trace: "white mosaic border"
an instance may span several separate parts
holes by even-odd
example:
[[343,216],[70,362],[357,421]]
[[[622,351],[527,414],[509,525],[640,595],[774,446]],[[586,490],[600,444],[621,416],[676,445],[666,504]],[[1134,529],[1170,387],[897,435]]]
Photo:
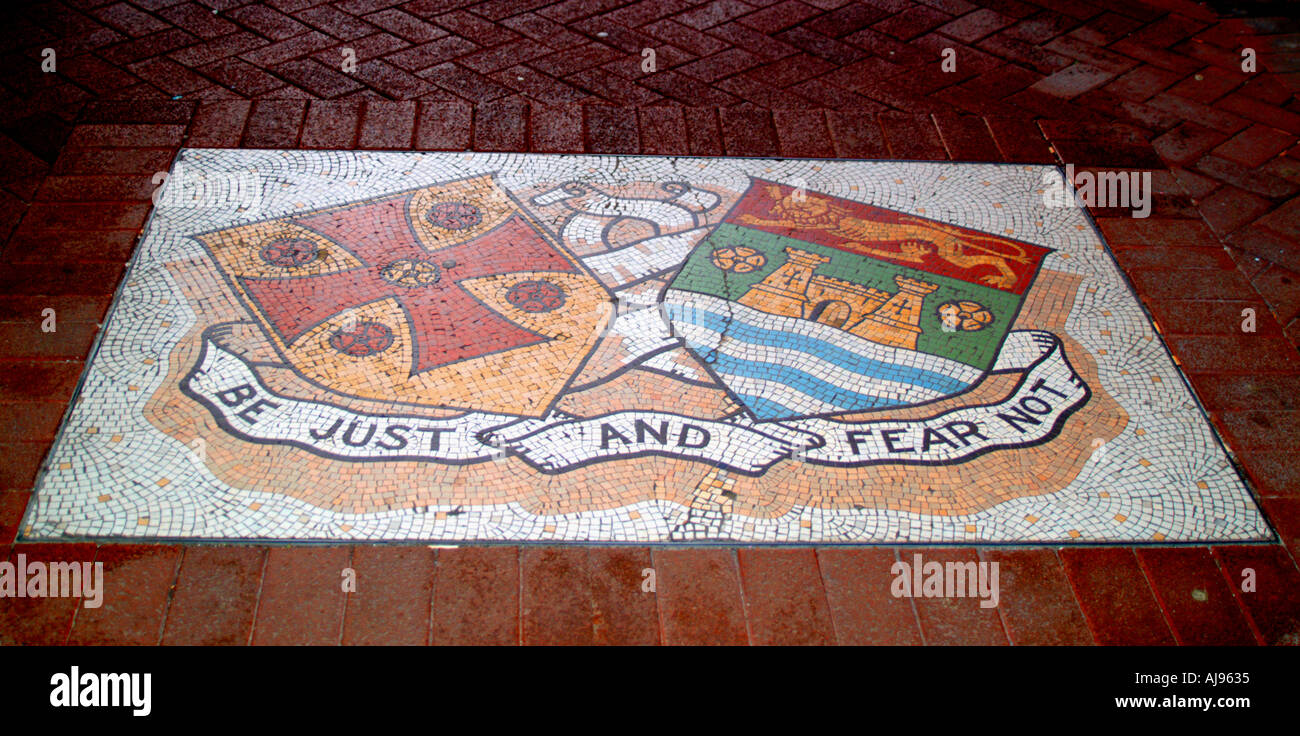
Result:
[[[323,510],[284,495],[229,488],[192,459],[188,447],[156,430],[143,417],[143,406],[164,378],[168,352],[194,324],[195,314],[179,300],[160,306],[163,295],[180,293],[163,264],[205,256],[191,234],[493,171],[511,191],[538,179],[620,185],[636,180],[697,180],[744,188],[748,174],[989,232],[1013,231],[1016,238],[1058,250],[1042,266],[1084,276],[1068,325],[1072,336],[1094,353],[1104,348],[1110,358],[1099,366],[1101,384],[1130,414],[1160,418],[1138,439],[1136,421],[1094,454],[1072,484],[1055,494],[1013,500],[974,515],[939,517],[889,511],[830,511],[802,507],[774,520],[719,516],[696,525],[701,541],[816,543],[853,542],[1144,542],[1161,533],[1165,542],[1263,540],[1272,536],[1257,506],[1231,466],[1158,338],[1144,315],[1081,209],[1044,207],[1039,193],[1046,175],[1061,177],[1053,167],[975,164],[501,154],[272,151],[186,149],[178,160],[192,171],[254,183],[260,210],[166,208],[155,210],[69,417],[38,486],[22,536],[27,539],[99,537],[351,541],[529,541],[662,542],[686,517],[688,508],[658,500],[608,511],[537,517],[516,504],[469,508],[440,520],[434,517],[452,506],[369,514],[346,514]],[[118,429],[88,435],[93,412],[118,418]],[[1163,391],[1150,391],[1152,375],[1161,376]],[[172,480],[162,488],[153,481],[162,475]]]

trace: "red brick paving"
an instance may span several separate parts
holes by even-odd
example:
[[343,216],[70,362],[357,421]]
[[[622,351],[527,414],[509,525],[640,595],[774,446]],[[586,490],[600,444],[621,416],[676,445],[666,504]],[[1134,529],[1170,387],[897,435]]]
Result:
[[654,595],[645,589],[642,572],[651,566],[651,552],[644,548],[533,548],[524,548],[520,554],[522,643],[544,645],[637,645],[659,643],[659,626]]
[[[92,1],[35,3],[16,10],[1,51],[11,73],[0,79],[0,448],[0,551],[52,559],[101,559],[109,571],[110,602],[95,612],[65,600],[0,599],[0,642],[271,643],[786,643],[1297,643],[1300,474],[1290,450],[1300,438],[1300,359],[1300,150],[1295,65],[1283,52],[1298,27],[1282,19],[1223,19],[1185,0],[1034,2],[567,0],[556,2],[301,2],[272,4]],[[166,169],[179,146],[819,156],[1051,163],[1152,169],[1159,195],[1149,220],[1097,209],[1100,226],[1276,523],[1284,544],[1209,548],[981,549],[978,559],[1001,562],[1002,604],[991,612],[967,600],[906,600],[888,595],[889,566],[916,549],[372,548],[297,548],[12,544],[36,474],[148,210],[153,173]],[[1260,72],[1242,73],[1239,48],[1257,49]],[[46,46],[58,53],[58,72],[44,75],[38,62]],[[945,74],[937,63],[944,48],[955,50],[958,71]],[[45,307],[56,309],[58,332],[37,331]],[[974,550],[919,550],[928,556],[976,559]],[[357,570],[358,592],[341,591],[341,569]],[[655,48],[657,72],[641,72],[641,49]],[[1256,333],[1240,331],[1244,308],[1256,309]],[[1239,590],[1245,567],[1256,570],[1256,592]],[[356,52],[357,72],[341,72],[344,48]],[[642,568],[656,570],[656,592],[643,592]]]
[[1243,614],[1234,604],[1232,592],[1224,582],[1222,573],[1209,551],[1201,548],[1138,549],[1138,557],[1166,614],[1179,644],[1190,645],[1250,645],[1256,642]]
[[830,605],[823,583],[815,551],[807,548],[787,549],[742,549],[738,553],[751,644],[768,645],[813,645],[835,643],[835,634]]
[[[1283,546],[1256,547],[1215,547],[1214,552],[1228,585],[1244,609],[1261,643],[1272,645],[1300,646],[1300,576],[1294,560]],[[1246,590],[1247,571],[1253,572],[1253,590]]]
[[1057,553],[1049,549],[1017,549],[1009,550],[987,549],[981,552],[981,560],[999,563],[1000,611],[1008,639],[1014,645],[1089,645],[1093,640]]
[[588,549],[588,574],[592,584],[592,615],[594,643],[602,645],[650,645],[660,643],[660,628],[656,602],[645,582],[644,570],[651,569],[651,551],[647,549],[601,547]]
[[240,645],[248,643],[252,633],[266,556],[265,550],[254,547],[186,547],[177,579],[171,585],[174,590],[161,643],[168,645]]
[[[67,643],[76,615],[86,610],[77,598],[26,598],[0,597],[0,644],[51,645]],[[19,544],[12,546],[6,560],[16,565],[21,554],[28,562],[94,562],[97,550],[94,544]]]
[[436,552],[427,547],[358,547],[353,550],[352,567],[358,580],[365,583],[349,594],[343,632],[343,645],[387,644],[416,645],[428,643],[435,570]]
[[587,569],[587,549],[579,547],[553,548],[528,547],[520,551],[520,601],[521,643],[537,645],[589,645],[595,642],[595,619],[590,592],[590,582]]
[[737,645],[749,642],[735,551],[729,550],[707,549],[665,549],[653,551],[656,597],[664,643],[672,645]]
[[500,645],[521,643],[519,549],[504,547],[479,547],[438,550],[432,607],[431,642],[435,644]]
[[1283,542],[1288,547],[1294,559],[1300,548],[1300,498],[1270,498],[1265,501],[1264,506]]
[[916,609],[911,599],[894,597],[889,591],[895,577],[891,572],[899,557],[895,550],[884,548],[856,549],[836,548],[818,550],[818,559],[835,629],[837,643],[847,645],[911,645],[923,643],[916,617]]
[[[1008,643],[1008,637],[998,611],[994,608],[981,607],[981,598],[968,591],[967,597],[917,598],[913,600],[925,643],[929,645],[1004,645]],[[975,549],[934,549],[919,553],[902,553],[901,560],[914,566],[915,554],[921,554],[924,562],[953,563],[960,565],[980,562]]]
[[1134,551],[1120,548],[1094,549],[1073,548],[1060,551],[1065,568],[1090,630],[1096,642],[1105,645],[1165,645],[1175,643],[1167,618],[1151,590],[1149,581],[1137,561]]
[[98,550],[95,561],[103,564],[103,604],[97,608],[84,608],[78,612],[68,643],[75,645],[108,644],[132,644],[143,645],[159,643],[171,593],[170,586],[176,579],[181,550],[176,547],[144,545],[105,545]]
[[280,547],[269,550],[264,570],[252,640],[253,644],[276,645],[303,644],[320,645],[341,643],[343,617],[347,594],[343,590],[342,571],[351,566],[352,550],[347,547],[310,547],[288,548]]

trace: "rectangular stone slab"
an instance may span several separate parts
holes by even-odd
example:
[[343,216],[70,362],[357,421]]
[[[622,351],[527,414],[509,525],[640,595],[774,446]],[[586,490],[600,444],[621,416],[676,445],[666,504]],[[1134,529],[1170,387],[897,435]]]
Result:
[[1045,166],[770,159],[185,149],[173,165],[42,475],[22,538],[323,541],[742,543],[1132,543],[1249,541],[1273,538],[1260,510],[1086,212],[1059,196],[1062,172]]

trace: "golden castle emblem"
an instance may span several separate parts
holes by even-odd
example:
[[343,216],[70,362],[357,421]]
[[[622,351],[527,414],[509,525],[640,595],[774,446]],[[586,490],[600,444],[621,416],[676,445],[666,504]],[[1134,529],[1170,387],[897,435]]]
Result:
[[767,313],[815,321],[842,329],[852,334],[884,345],[915,350],[921,330],[920,323],[925,296],[935,291],[939,285],[899,275],[893,277],[900,290],[895,294],[814,272],[830,258],[787,246],[787,261],[739,298],[739,303]]

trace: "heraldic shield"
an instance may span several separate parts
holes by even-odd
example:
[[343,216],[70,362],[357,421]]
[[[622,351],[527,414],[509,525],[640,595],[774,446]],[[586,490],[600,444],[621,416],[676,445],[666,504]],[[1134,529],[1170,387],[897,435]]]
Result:
[[288,365],[310,382],[341,395],[399,403],[534,417],[543,415],[585,360],[610,315],[606,290],[488,174],[322,210],[197,235],[245,306]]
[[958,395],[978,383],[990,370],[1046,255],[1051,249],[831,196],[755,179],[724,221],[695,249],[663,295],[668,319],[694,355],[761,421],[832,415],[922,404]]

